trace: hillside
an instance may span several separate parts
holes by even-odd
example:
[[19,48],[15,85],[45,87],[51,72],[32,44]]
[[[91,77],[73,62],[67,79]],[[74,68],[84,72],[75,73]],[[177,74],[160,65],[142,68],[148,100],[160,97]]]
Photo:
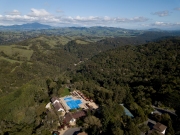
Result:
[[31,23],[27,24],[18,25],[6,26],[0,26],[1,31],[0,34],[0,44],[7,44],[25,40],[30,38],[37,37],[41,35],[56,36],[61,36],[68,39],[70,36],[70,39],[83,39],[83,41],[91,42],[95,42],[99,40],[101,40],[107,37],[130,37],[139,35],[143,33],[143,31],[135,30],[131,30],[119,28],[107,27],[61,27],[52,27],[47,25],[36,23]]
[[[146,41],[151,41],[152,38],[156,39],[158,38],[170,36],[179,36],[180,32],[178,31],[159,31],[139,30],[135,30],[118,28],[110,27],[58,27],[52,27],[41,24],[35,23],[32,24],[27,24],[15,26],[6,26],[8,27],[6,28],[11,27],[8,29],[2,29],[0,33],[0,45],[10,44],[14,44],[16,42],[23,41],[27,39],[38,37],[42,35],[51,36],[59,36],[63,37],[63,40],[69,40],[68,38],[70,38],[70,40],[74,39],[78,40],[77,43],[80,39],[82,44],[83,43],[89,43],[96,42],[102,40],[106,38],[128,37],[147,38],[149,39]],[[10,28],[13,27],[18,28],[16,29],[12,29]]]
[[47,29],[51,28],[51,26],[42,24],[35,22],[37,23],[30,23],[19,25],[4,26],[0,26],[0,29],[3,30],[32,30],[35,29],[33,30],[38,29]]
[[66,72],[68,70],[73,70],[77,67],[75,65],[81,61],[85,61],[98,54],[107,50],[111,49],[116,48],[123,45],[134,44],[136,45],[145,42],[134,38],[124,38],[126,37],[118,38],[110,38],[98,41],[99,42],[91,42],[85,41],[81,39],[76,39],[68,37],[56,36],[44,36],[46,35],[26,40],[10,45],[4,45],[0,46],[0,57],[2,70],[1,75],[1,84],[0,88],[3,92],[2,95],[5,95],[4,91],[10,92],[19,87],[23,84],[38,77],[56,77],[58,74]]
[[[152,110],[151,105],[158,105],[162,107],[166,107],[171,109],[175,109],[177,114],[179,115],[179,109],[180,102],[179,98],[180,94],[180,86],[179,84],[180,80],[178,75],[180,72],[180,48],[179,44],[180,42],[180,38],[174,38],[170,39],[166,39],[161,41],[149,43],[144,45],[133,46],[129,45],[120,47],[100,54],[94,57],[83,65],[75,72],[70,74],[74,87],[83,91],[86,95],[94,100],[102,106],[102,112],[99,117],[102,123],[103,130],[103,134],[109,134],[113,132],[116,134],[122,132],[126,135],[133,133],[138,135],[140,131],[144,131],[140,126],[143,121],[145,121],[150,114]],[[123,104],[134,114],[135,118],[128,125],[124,126],[127,121],[127,119],[122,116],[119,116],[119,114],[113,113],[113,107],[108,107],[114,104]],[[167,134],[174,134],[174,130],[179,132],[179,128],[178,126],[180,121],[176,121],[176,119],[166,118],[166,121],[163,115],[161,118],[155,119],[168,126],[167,130]],[[120,117],[119,120],[114,121],[114,117]],[[118,125],[118,127],[114,128],[115,125]],[[134,125],[133,129],[129,128]]]
[[[113,130],[119,132],[129,131],[129,127],[122,127],[122,124],[128,122],[132,127],[145,120],[152,109],[150,105],[156,101],[160,102],[164,105],[177,110],[179,102],[178,96],[179,86],[179,80],[178,76],[179,72],[179,38],[172,38],[152,43],[148,43],[144,45],[139,45],[146,42],[146,38],[124,37],[108,38],[94,42],[85,41],[80,38],[76,38],[63,36],[44,36],[33,38],[9,45],[0,46],[0,74],[0,118],[1,122],[0,129],[1,134],[48,134],[55,125],[50,122],[56,118],[55,115],[46,111],[44,107],[52,95],[60,95],[62,89],[67,86],[81,90],[89,97],[90,97],[100,105],[103,113],[101,115],[95,114],[103,124],[103,133],[110,132]],[[123,113],[119,113],[116,109],[118,104],[123,103],[132,111],[135,116],[134,120],[123,117]],[[139,132],[140,128],[136,127],[132,132]],[[118,125],[115,118],[122,122]],[[118,128],[114,129],[113,126],[117,124]],[[154,40],[155,37],[147,40]],[[108,116],[109,114],[113,114],[112,117]],[[112,105],[112,108],[107,107]],[[177,127],[172,128],[176,130]]]

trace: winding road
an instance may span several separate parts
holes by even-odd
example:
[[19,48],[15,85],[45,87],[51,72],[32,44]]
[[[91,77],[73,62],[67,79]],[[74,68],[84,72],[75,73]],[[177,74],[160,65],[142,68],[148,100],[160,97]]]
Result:
[[153,108],[163,113],[168,113],[172,115],[177,116],[175,112],[176,111],[168,110],[161,108],[153,106],[152,105]]
[[79,134],[80,128],[78,127],[74,127],[76,128],[70,128],[62,135],[76,135],[78,132]]

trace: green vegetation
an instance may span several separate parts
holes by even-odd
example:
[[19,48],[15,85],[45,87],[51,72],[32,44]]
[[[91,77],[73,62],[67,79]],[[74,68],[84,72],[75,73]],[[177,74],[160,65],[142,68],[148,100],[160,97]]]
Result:
[[18,48],[12,45],[13,46],[0,46],[1,50],[1,52],[5,53],[3,54],[9,57],[11,59],[16,59],[20,61],[23,60],[28,60],[29,61],[33,53],[33,50],[28,50],[25,48]]
[[[180,63],[180,45],[179,47],[180,40],[179,38],[175,38],[171,39],[167,39],[165,40],[138,46],[123,46],[117,49],[107,51],[107,52],[99,54],[88,61],[75,72],[73,77],[71,73],[72,81],[76,89],[86,90],[87,95],[97,102],[101,107],[101,117],[102,124],[104,128],[102,130],[103,134],[109,134],[113,132],[113,130],[115,134],[122,134],[123,130],[125,135],[132,134],[139,134],[141,128],[137,126],[147,120],[147,118],[152,110],[151,105],[157,103],[178,110],[179,108],[180,101],[178,97],[180,97],[179,81],[179,77],[178,75],[180,71],[179,65]],[[168,126],[167,134],[174,134],[174,129],[176,129],[179,121],[174,120],[173,122],[168,116],[164,117],[162,114],[161,120],[156,120]],[[119,103],[124,103],[126,107],[130,110],[135,117],[134,119],[127,118],[123,116],[122,112],[119,107],[117,115],[115,112]],[[113,105],[117,105],[115,107],[113,110]],[[123,124],[128,122],[130,124]],[[118,124],[118,126],[114,125]],[[112,119],[117,118],[114,120]]]
[[66,27],[64,28],[44,29],[35,29],[37,30],[31,29],[13,29],[15,30],[2,29],[0,33],[0,44],[3,45],[17,42],[41,36],[41,35],[52,36],[58,36],[58,39],[55,40],[55,42],[52,42],[52,46],[58,40],[63,45],[72,40],[80,40],[80,42],[78,41],[77,43],[81,44],[83,41],[83,45],[86,42],[95,42],[111,37],[111,38],[120,37],[136,37],[140,36],[146,39],[149,39],[146,41],[149,41],[153,39],[170,36],[179,36],[180,32],[178,31],[153,31],[133,30],[119,28],[107,27],[92,27],[88,28],[84,27]]
[[84,119],[83,127],[85,131],[86,129],[86,132],[90,135],[96,135],[94,134],[99,135],[100,134],[100,130],[102,126],[101,122],[97,117],[93,116],[89,116]]
[[14,60],[0,56],[0,60],[3,60],[7,61],[11,63],[23,63],[21,61],[15,60]]
[[70,95],[70,90],[67,88],[60,88],[63,89],[59,91],[61,92],[59,92],[62,97]]
[[[80,123],[84,130],[90,134],[139,135],[140,131],[148,131],[147,127],[142,124],[147,120],[152,109],[151,105],[154,104],[174,109],[179,117],[180,115],[179,101],[180,91],[179,80],[180,66],[180,38],[168,38],[154,42],[146,43],[160,37],[151,33],[142,34],[142,31],[129,35],[126,37],[117,37],[107,30],[97,27],[89,29],[85,28],[79,29],[73,28],[66,29],[65,35],[58,36],[54,36],[53,33],[62,34],[60,30],[44,30],[43,32],[50,35],[38,36],[43,31],[34,31],[39,33],[33,38],[9,45],[0,46],[0,134],[32,134],[36,135],[41,134],[48,134],[53,129],[57,129],[59,123],[62,127],[62,119],[59,119],[57,111],[46,111],[45,106],[49,101],[52,96],[62,96],[69,95],[70,90],[76,89],[80,90],[88,97],[94,100],[100,107],[98,112],[89,112],[87,117]],[[167,134],[173,134],[179,130],[180,120],[172,118],[164,113],[161,117],[157,116],[152,118],[168,126]],[[124,114],[123,107],[118,104],[123,103],[128,108],[135,117],[131,118]],[[81,36],[77,35],[77,31],[81,31]],[[68,34],[67,32],[74,29],[74,32]],[[87,29],[92,31],[88,34]],[[15,31],[16,36],[20,36]],[[108,37],[112,34],[113,38]],[[71,38],[67,35],[73,35]]]
[[[24,40],[40,36],[41,35],[45,35],[52,36],[56,35],[57,36],[61,36],[59,39],[59,37],[54,41],[51,40],[52,46],[54,45],[52,44],[56,44],[56,40],[57,40],[63,45],[67,44],[69,41],[73,40],[78,39],[77,43],[82,44],[86,43],[87,42],[95,42],[103,39],[107,37],[127,37],[139,35],[143,33],[143,31],[131,30],[122,29],[114,28],[99,27],[83,28],[71,27],[69,28],[61,28],[53,29],[35,30],[18,30],[14,29],[13,31],[7,30],[2,30],[0,33],[0,44],[6,44]],[[48,39],[42,39],[44,40],[48,42]],[[42,40],[41,38],[38,40]]]
[[76,43],[79,44],[88,44],[88,42],[81,40],[76,40]]

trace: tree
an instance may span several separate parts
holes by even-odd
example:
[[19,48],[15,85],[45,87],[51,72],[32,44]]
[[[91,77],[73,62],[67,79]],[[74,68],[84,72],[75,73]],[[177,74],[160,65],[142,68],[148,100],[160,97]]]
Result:
[[124,131],[119,127],[116,127],[112,129],[112,134],[115,135],[124,135]]
[[138,127],[134,124],[135,123],[130,120],[128,120],[126,126],[124,130],[125,130],[124,133],[125,131],[125,135],[139,135],[140,133],[140,129],[139,131]]
[[91,135],[96,135],[100,134],[100,130],[102,126],[101,122],[97,117],[93,116],[89,116],[85,118],[84,121],[83,127],[88,134]]

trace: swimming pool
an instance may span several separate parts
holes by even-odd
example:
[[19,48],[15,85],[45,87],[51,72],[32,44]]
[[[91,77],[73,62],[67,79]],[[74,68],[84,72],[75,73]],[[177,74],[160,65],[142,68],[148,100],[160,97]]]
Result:
[[66,101],[71,100],[72,100],[72,97],[67,97],[63,99]]
[[67,97],[63,99],[67,102],[66,103],[70,108],[71,109],[75,109],[80,108],[79,105],[80,103],[81,105],[82,101],[78,99],[79,100],[75,100],[71,98],[73,97]]

